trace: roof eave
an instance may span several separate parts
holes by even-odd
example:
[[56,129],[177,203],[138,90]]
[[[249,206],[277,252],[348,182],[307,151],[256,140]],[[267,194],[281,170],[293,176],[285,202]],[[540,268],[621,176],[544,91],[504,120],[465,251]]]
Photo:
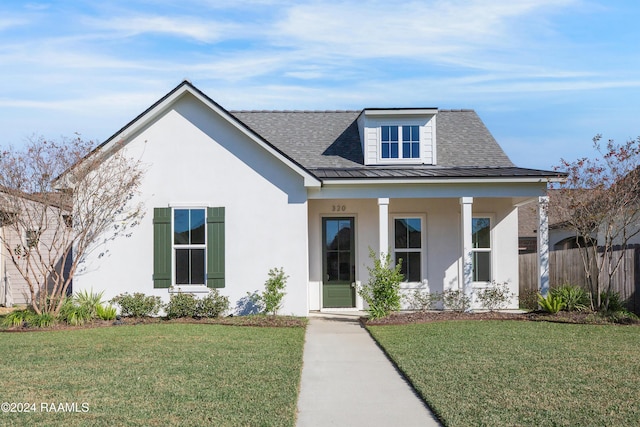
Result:
[[[313,188],[321,186],[321,181],[301,165],[271,144],[217,103],[189,82],[185,80],[154,104],[93,150],[85,159],[98,152],[112,148],[115,144],[125,142],[152,121],[164,113],[174,102],[188,92],[227,120],[240,131],[301,176],[305,187]],[[69,171],[65,171],[58,180]]]
[[567,178],[551,177],[484,177],[462,178],[437,178],[430,177],[426,178],[334,178],[322,179],[322,185],[371,185],[410,184],[476,184],[481,183],[485,184],[498,183],[505,184],[503,183],[525,184],[542,183],[563,182]]

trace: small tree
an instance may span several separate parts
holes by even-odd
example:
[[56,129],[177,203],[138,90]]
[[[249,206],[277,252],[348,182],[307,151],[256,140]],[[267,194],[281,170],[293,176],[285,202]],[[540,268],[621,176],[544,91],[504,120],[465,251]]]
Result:
[[0,217],[3,226],[0,241],[18,271],[28,286],[31,305],[36,313],[58,314],[72,279],[90,252],[104,250],[102,244],[121,236],[127,236],[142,216],[142,204],[132,203],[144,175],[140,163],[126,156],[119,145],[107,152],[98,149],[89,154],[94,144],[79,137],[58,142],[34,137],[22,148],[9,147],[0,153]]
[[282,267],[280,268],[274,268],[269,271],[269,277],[265,283],[265,289],[261,297],[262,302],[264,305],[264,313],[269,314],[276,315],[281,307],[282,301],[286,293],[284,291],[286,286],[286,282],[289,276],[286,276]]
[[632,238],[640,233],[640,138],[619,145],[610,139],[603,147],[600,134],[593,138],[593,145],[599,156],[592,159],[582,158],[571,162],[563,159],[557,169],[562,169],[568,172],[567,182],[558,186],[559,203],[554,207],[566,224],[575,233],[577,246],[583,249],[580,251],[590,291],[593,309],[608,310],[609,297],[605,297],[602,301],[601,295],[611,295],[612,278],[620,267],[623,257],[623,251],[616,251],[616,245],[624,249]]
[[368,310],[370,317],[374,319],[388,316],[392,312],[400,310],[400,304],[401,300],[400,291],[400,284],[404,277],[401,272],[402,259],[394,267],[390,254],[382,254],[379,258],[374,251],[370,249],[369,255],[373,262],[373,267],[367,267],[369,274],[369,281],[365,284],[358,288],[358,292],[363,299],[369,306]]

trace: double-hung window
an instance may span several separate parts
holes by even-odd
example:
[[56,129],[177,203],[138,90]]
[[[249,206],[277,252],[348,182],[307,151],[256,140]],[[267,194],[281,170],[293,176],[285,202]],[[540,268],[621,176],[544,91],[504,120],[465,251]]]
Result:
[[173,286],[197,287],[206,286],[210,288],[220,288],[225,286],[225,207],[194,208],[178,207],[154,208],[154,247],[153,274],[154,288],[169,288]]
[[381,158],[386,159],[413,159],[420,158],[420,147],[419,126],[415,125],[385,125],[381,127]]
[[206,257],[205,209],[174,209],[173,222],[173,242],[175,265],[175,276],[174,283],[177,285],[205,285]]
[[402,259],[401,272],[404,276],[404,282],[420,282],[422,278],[423,238],[423,223],[421,217],[396,217],[394,220],[394,255],[396,264]]
[[491,220],[487,217],[474,217],[472,220],[472,252],[473,274],[473,281],[478,282],[491,282]]

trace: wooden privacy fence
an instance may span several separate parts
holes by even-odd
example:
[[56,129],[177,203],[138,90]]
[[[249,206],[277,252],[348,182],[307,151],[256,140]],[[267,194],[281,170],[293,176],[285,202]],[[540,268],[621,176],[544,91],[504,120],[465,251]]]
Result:
[[[631,248],[616,250],[615,257],[619,256],[622,250],[622,260],[618,269],[612,278],[612,290],[619,293],[622,300],[626,300],[629,309],[640,314],[640,245]],[[588,290],[589,288],[580,252],[585,249],[568,249],[566,250],[550,251],[549,256],[550,284],[552,288],[565,284],[578,285]],[[537,253],[519,255],[519,289],[522,296],[537,289],[538,285]],[[605,266],[604,277],[608,275]]]

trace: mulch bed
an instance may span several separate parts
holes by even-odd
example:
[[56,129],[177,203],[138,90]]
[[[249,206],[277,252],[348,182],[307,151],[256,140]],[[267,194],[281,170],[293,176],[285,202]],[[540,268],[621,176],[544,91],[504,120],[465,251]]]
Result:
[[[364,318],[360,319],[364,325],[399,325],[417,323],[422,323],[457,320],[475,320],[479,321],[494,320],[544,321],[551,322],[581,324],[612,324],[613,322],[592,312],[566,312],[562,311],[555,314],[551,314],[540,311],[534,311],[525,313],[503,312],[475,312],[471,313],[450,311],[421,311],[417,312],[394,313],[382,319],[371,320]],[[640,324],[640,322],[629,319],[627,321],[619,322],[625,324]]]
[[[360,320],[363,325],[400,325],[416,323],[424,323],[444,321],[469,320],[481,321],[492,320],[540,321],[563,323],[582,324],[631,324],[640,325],[640,321],[631,319],[625,319],[615,322],[591,312],[566,312],[562,311],[556,314],[551,314],[540,311],[534,311],[525,313],[515,312],[475,312],[471,313],[451,311],[419,311],[394,313],[384,318],[373,320],[362,317]],[[115,321],[108,321],[96,320],[81,326],[72,326],[60,323],[48,328],[23,327],[0,328],[0,332],[28,332],[62,330],[70,330],[127,325],[162,324],[176,323],[189,324],[211,324],[237,326],[270,327],[305,327],[308,322],[307,318],[288,316],[275,316],[254,315],[250,316],[233,316],[217,318],[203,318],[199,319],[187,318],[168,319],[160,317],[146,317],[140,318],[124,317]]]
[[298,317],[288,316],[271,316],[255,315],[253,316],[233,316],[217,318],[186,318],[168,319],[160,317],[144,317],[140,318],[126,317],[113,321],[94,320],[81,326],[73,326],[63,323],[59,323],[48,328],[39,328],[26,326],[6,328],[0,328],[0,332],[28,332],[62,330],[71,330],[104,327],[130,325],[163,324],[177,323],[182,324],[202,324],[263,327],[305,327],[307,324],[307,319]]

